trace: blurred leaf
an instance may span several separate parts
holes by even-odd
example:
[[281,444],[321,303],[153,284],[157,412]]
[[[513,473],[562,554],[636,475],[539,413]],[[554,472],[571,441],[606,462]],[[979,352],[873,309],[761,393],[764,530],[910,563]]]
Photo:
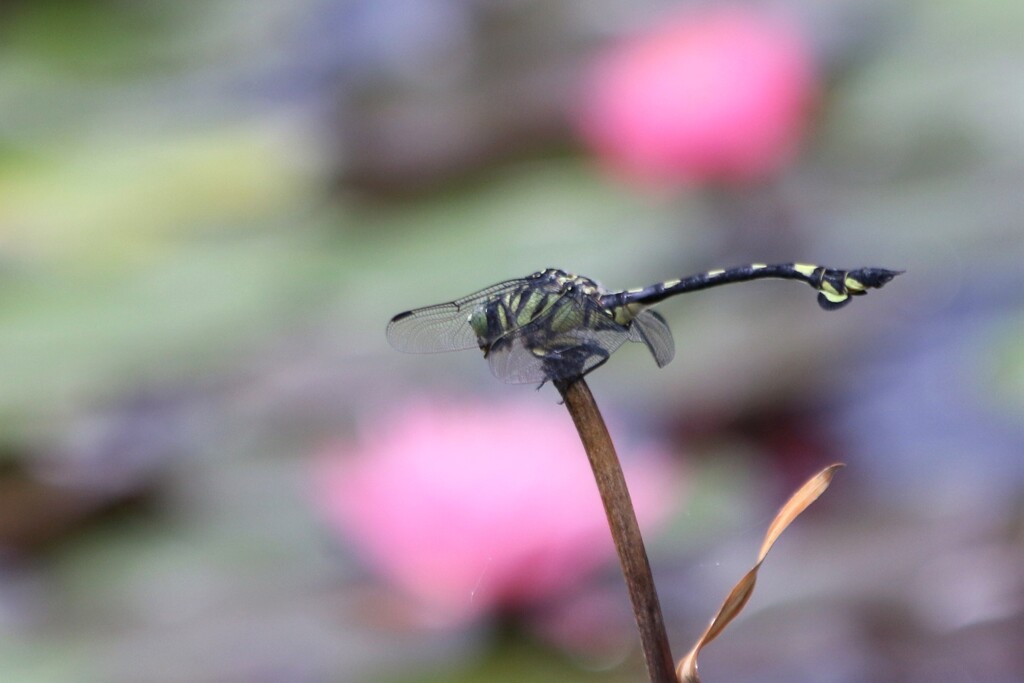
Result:
[[996,404],[1007,412],[1017,416],[1024,407],[1024,316],[1015,316],[1007,319],[998,331],[994,349],[986,349],[985,354],[989,367],[986,374],[990,377]]
[[237,126],[182,135],[139,138],[117,134],[74,147],[33,146],[32,153],[9,153],[0,158],[7,162],[0,166],[0,233],[7,258],[33,262],[70,261],[75,268],[117,265],[126,261],[137,262],[172,244],[201,234],[263,225],[304,198],[303,179],[293,162],[295,141],[274,126],[254,127]]
[[231,371],[225,360],[251,351],[304,312],[301,303],[309,300],[319,281],[323,256],[313,249],[282,240],[251,239],[176,250],[148,268],[115,274],[81,274],[72,278],[56,273],[12,280],[0,292],[0,374],[6,379],[0,387],[0,417],[12,418],[11,428],[24,429],[26,417],[59,414],[64,407],[88,405],[97,399],[158,381],[173,386],[208,375],[211,369]]
[[58,642],[37,640],[30,642],[9,639],[5,637],[0,645],[0,680],[24,683],[64,683],[68,681],[94,681],[99,680],[90,674],[90,657],[86,647],[64,640]]
[[132,74],[152,65],[151,58],[177,34],[186,32],[185,20],[195,13],[185,12],[177,3],[157,2],[126,2],[122,0],[106,0],[82,3],[63,0],[35,0],[16,4],[5,15],[4,37],[8,54],[17,54],[66,72],[78,78],[122,76]]
[[588,671],[554,651],[540,647],[515,634],[509,634],[501,639],[496,648],[490,651],[486,657],[462,669],[415,673],[406,672],[396,678],[384,679],[389,683],[492,683],[496,681],[515,681],[519,683],[547,683],[551,681],[570,683],[623,683],[639,680],[636,676],[639,670],[624,671],[622,667],[604,671]]

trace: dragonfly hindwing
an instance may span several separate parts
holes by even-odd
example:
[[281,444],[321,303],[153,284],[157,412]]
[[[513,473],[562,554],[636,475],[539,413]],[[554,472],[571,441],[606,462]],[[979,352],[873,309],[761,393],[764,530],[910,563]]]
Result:
[[640,342],[645,344],[650,351],[658,367],[665,367],[674,357],[675,350],[672,332],[664,318],[657,311],[646,310],[641,312],[633,319],[630,329],[630,341]]

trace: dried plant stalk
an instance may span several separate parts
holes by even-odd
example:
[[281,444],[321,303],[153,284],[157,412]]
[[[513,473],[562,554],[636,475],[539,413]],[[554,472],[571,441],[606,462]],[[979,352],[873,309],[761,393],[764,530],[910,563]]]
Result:
[[673,667],[673,661],[660,606],[644,545],[621,467],[611,439],[599,410],[586,382],[582,378],[554,382],[575,424],[589,459],[602,500],[618,554],[639,630],[642,648],[651,683],[678,683]]

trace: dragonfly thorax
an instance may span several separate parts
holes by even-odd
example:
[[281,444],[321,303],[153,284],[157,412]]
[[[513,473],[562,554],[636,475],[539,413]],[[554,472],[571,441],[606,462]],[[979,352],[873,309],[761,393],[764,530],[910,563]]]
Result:
[[[525,327],[551,311],[552,307],[564,302],[564,298],[585,296],[596,299],[604,292],[603,288],[593,280],[558,269],[550,268],[524,278],[522,286],[510,290],[478,303],[469,313],[468,322],[476,336],[479,347],[487,354],[493,344],[509,332]],[[556,312],[548,324],[557,328],[560,319]]]

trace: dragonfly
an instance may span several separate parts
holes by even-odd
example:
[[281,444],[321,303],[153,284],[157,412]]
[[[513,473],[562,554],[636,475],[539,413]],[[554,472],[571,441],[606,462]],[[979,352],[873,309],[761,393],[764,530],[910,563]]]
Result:
[[673,296],[727,284],[768,278],[802,281],[818,291],[818,304],[827,311],[845,307],[852,299],[884,285],[902,272],[872,267],[844,270],[802,263],[769,264],[755,263],[727,269],[719,269],[634,289],[608,291],[595,280],[552,267],[521,278],[507,280],[452,301],[402,312],[392,318],[386,329],[387,340],[399,352],[430,353],[480,348],[494,376],[509,384],[527,384],[566,381],[583,376],[604,364],[624,342],[645,344],[658,367],[665,367],[676,354],[673,336],[665,318],[649,307]]

